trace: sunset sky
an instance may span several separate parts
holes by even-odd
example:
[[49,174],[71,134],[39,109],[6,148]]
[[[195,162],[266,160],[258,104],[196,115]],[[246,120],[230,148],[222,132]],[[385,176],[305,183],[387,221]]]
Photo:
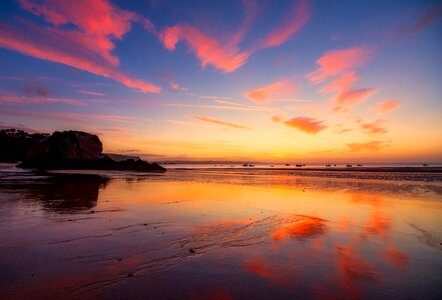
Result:
[[442,1],[324,1],[295,0],[291,1],[228,0],[224,1],[181,1],[141,0],[137,1],[1,0],[0,21],[0,126],[47,132],[72,129],[99,134],[106,152],[137,155],[149,160],[245,160],[273,162],[442,162]]

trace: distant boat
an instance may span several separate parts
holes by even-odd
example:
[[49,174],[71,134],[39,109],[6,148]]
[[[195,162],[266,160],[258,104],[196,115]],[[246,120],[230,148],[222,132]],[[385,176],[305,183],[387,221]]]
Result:
[[331,165],[329,164],[324,165],[327,167],[331,167]]
[[296,164],[296,167],[303,167],[305,165],[301,164]]
[[255,167],[255,165],[251,164],[247,165],[250,167]]
[[246,167],[248,166],[248,164],[244,164],[241,166]]
[[336,166],[336,164],[332,165],[335,166]]
[[290,164],[285,164],[285,166],[290,166]]
[[361,164],[357,164],[357,166],[362,167],[360,166],[364,166]]
[[352,165],[351,164],[347,164],[346,167],[352,167]]
[[274,167],[272,164],[270,167]]
[[424,163],[423,165],[424,167],[428,166],[428,164]]

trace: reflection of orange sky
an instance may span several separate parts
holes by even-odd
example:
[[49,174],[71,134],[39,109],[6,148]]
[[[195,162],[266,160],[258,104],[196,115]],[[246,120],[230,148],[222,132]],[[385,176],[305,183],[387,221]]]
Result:
[[384,254],[387,259],[393,266],[400,267],[404,267],[408,266],[409,262],[409,257],[405,253],[401,252],[391,246],[384,251]]
[[251,258],[253,259],[250,259],[245,262],[245,266],[249,272],[253,273],[265,278],[270,279],[272,278],[272,275],[265,261]]
[[384,199],[385,198],[378,194],[358,193],[351,193],[350,196],[352,202],[370,205],[375,206],[383,205]]
[[324,233],[326,228],[323,220],[316,218],[307,218],[309,219],[299,221],[292,224],[288,226],[283,226],[279,228],[271,233],[271,237],[275,240],[284,240],[288,238],[295,239],[314,237],[320,235]]
[[374,211],[369,218],[364,228],[364,233],[367,235],[374,235],[382,237],[387,237],[391,226],[391,219],[379,211]]
[[292,284],[299,279],[296,274],[293,269],[283,269],[279,268],[277,269],[269,264],[267,260],[263,258],[258,258],[254,257],[249,259],[244,262],[245,267],[249,272],[269,280],[274,283],[280,285],[288,284]]
[[359,282],[372,282],[378,280],[379,276],[375,267],[368,261],[357,256],[356,250],[351,246],[337,246],[338,262],[338,267],[341,274],[341,277],[338,283],[345,291],[349,293],[351,297],[361,298],[361,291],[358,285]]

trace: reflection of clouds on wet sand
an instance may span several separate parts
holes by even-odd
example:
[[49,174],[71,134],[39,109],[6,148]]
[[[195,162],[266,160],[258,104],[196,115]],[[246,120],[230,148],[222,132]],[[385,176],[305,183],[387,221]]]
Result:
[[[41,209],[32,215],[28,206],[16,206],[26,213],[16,216],[13,234],[16,238],[5,239],[0,245],[9,244],[0,254],[10,255],[20,246],[19,239],[24,240],[32,222],[42,222],[36,238],[28,239],[26,251],[20,251],[21,263],[0,258],[0,262],[15,279],[14,291],[0,283],[0,292],[5,291],[7,296],[27,297],[40,291],[47,298],[65,293],[80,298],[111,298],[114,292],[163,298],[173,298],[178,294],[190,299],[284,298],[288,299],[301,298],[343,299],[368,298],[381,294],[386,286],[405,287],[404,276],[417,270],[416,257],[423,248],[431,252],[438,248],[437,231],[417,217],[407,223],[403,213],[405,204],[420,209],[420,216],[429,215],[436,219],[436,213],[417,201],[397,201],[408,197],[404,193],[398,197],[388,192],[380,192],[374,183],[354,181],[348,186],[346,181],[299,177],[275,177],[257,176],[231,177],[227,174],[202,176],[189,172],[189,176],[176,180],[175,175],[131,180],[124,177],[101,181],[94,177],[68,178],[54,185],[46,180],[38,187],[30,186],[28,181],[22,186],[15,186],[18,195],[29,197],[25,202]],[[396,290],[386,288],[386,293],[393,298]],[[437,201],[428,202],[429,207],[440,207]],[[431,193],[425,193],[424,197],[434,199]],[[0,182],[0,194],[6,185]],[[411,246],[410,241],[422,241]],[[50,286],[56,287],[51,293]],[[58,214],[48,214],[49,210]],[[29,219],[20,219],[24,215]]]
[[302,239],[315,237],[324,234],[326,230],[325,221],[321,219],[312,217],[309,217],[305,219],[294,223],[287,226],[280,226],[279,228],[272,232],[271,237],[275,240],[282,241],[288,238],[300,240]]
[[278,267],[279,263],[276,266],[264,258],[252,257],[244,262],[244,266],[247,270],[249,272],[258,276],[262,278],[270,281],[274,284],[279,285],[289,285],[297,282],[300,278],[295,269],[289,265],[284,268]]
[[339,246],[336,248],[338,256],[338,266],[341,273],[343,285],[348,286],[353,286],[359,281],[365,281],[372,282],[376,280],[378,275],[376,270],[374,266],[368,261],[357,256],[357,251],[351,246]]
[[388,262],[394,266],[398,267],[403,268],[407,267],[409,264],[409,256],[406,254],[392,247],[388,247],[390,248],[385,249],[384,254]]
[[378,211],[374,211],[369,217],[369,218],[364,228],[364,234],[367,235],[372,235],[382,237],[387,237],[389,233],[391,226],[391,218],[385,216],[382,212]]

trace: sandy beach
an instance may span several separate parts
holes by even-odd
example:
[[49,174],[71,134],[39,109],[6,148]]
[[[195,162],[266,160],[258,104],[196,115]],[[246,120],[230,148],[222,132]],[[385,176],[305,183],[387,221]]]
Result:
[[221,299],[268,298],[291,299],[298,298],[327,299],[332,295],[339,295],[343,298],[438,299],[441,292],[442,268],[442,185],[440,180],[394,180],[347,177],[301,176],[278,170],[230,172],[219,170],[171,170],[164,174],[113,172],[72,172],[60,171],[54,174],[36,174],[18,169],[2,168],[0,183],[0,250],[0,293],[7,299],[45,299],[50,298],[99,299]]

